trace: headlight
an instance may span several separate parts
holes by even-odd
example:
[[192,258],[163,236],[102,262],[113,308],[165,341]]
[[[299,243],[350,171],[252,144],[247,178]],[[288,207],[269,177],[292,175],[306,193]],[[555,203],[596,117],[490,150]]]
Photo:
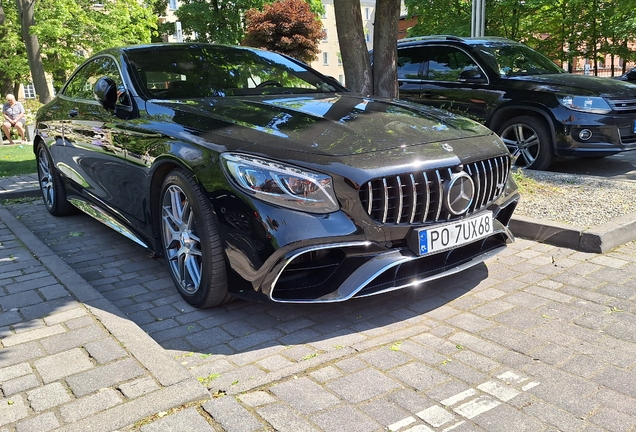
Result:
[[561,105],[567,108],[577,111],[600,114],[606,114],[611,112],[611,108],[607,102],[601,97],[578,96],[564,95],[557,96],[557,97]]
[[305,212],[325,214],[337,211],[339,207],[333,189],[333,183],[331,177],[280,162],[242,154],[229,153],[221,155],[226,170],[239,186],[244,190],[259,199],[270,203]]

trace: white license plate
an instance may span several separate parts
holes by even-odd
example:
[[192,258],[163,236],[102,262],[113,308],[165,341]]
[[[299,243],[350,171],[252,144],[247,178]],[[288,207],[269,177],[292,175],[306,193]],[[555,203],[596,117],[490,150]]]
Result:
[[493,223],[492,212],[485,212],[473,217],[457,221],[453,223],[428,229],[422,229],[415,231],[419,241],[419,255],[425,255],[449,249],[473,242],[489,235],[493,232]]

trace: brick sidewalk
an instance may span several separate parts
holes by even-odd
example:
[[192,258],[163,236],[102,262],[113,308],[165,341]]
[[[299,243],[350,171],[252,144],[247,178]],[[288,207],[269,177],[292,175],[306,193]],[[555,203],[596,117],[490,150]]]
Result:
[[152,415],[191,402],[209,398],[209,393],[180,365],[133,323],[120,317],[121,313],[47,248],[0,204],[0,339],[0,384],[3,397],[0,402],[0,431],[47,431],[59,428],[66,431],[108,431],[131,425]]
[[[131,369],[148,371],[142,376],[121,375],[124,382],[105,386],[106,401],[123,400],[117,407],[100,409],[79,421],[105,424],[106,413],[132,402],[123,391],[124,385],[146,379],[155,383],[147,397],[165,389],[147,363],[148,357],[161,356],[161,362],[189,375],[208,388],[209,393],[187,408],[145,418],[145,422],[102,429],[139,429],[144,432],[172,430],[281,431],[494,431],[636,431],[636,244],[631,243],[603,255],[587,254],[520,239],[503,253],[473,269],[419,288],[331,305],[261,304],[235,301],[221,308],[194,310],[177,295],[162,261],[150,257],[146,251],[86,216],[52,218],[38,201],[10,205],[0,217],[19,241],[0,245],[1,265],[25,244],[32,253],[25,258],[30,263],[19,270],[25,274],[47,273],[33,269],[42,263],[77,301],[69,310],[81,309],[105,326],[103,339],[120,338],[125,356],[101,365],[89,350],[91,340],[61,349],[88,358],[94,371],[125,360]],[[57,379],[71,399],[45,412],[61,423],[71,420],[61,415],[75,400],[73,377],[88,373],[89,369]],[[139,346],[111,328],[134,323],[155,341]],[[67,287],[86,286],[85,279],[104,299],[101,306]],[[29,414],[23,421],[39,418],[26,389],[16,393]],[[14,337],[25,331],[22,321],[0,327]],[[46,384],[33,360],[19,360],[12,365],[27,363],[42,386]],[[83,398],[97,398],[102,392],[91,387]],[[42,300],[46,286],[29,288]],[[35,331],[57,325],[25,317],[40,324]],[[76,331],[72,325],[60,325],[67,332]],[[46,302],[68,302],[64,296]],[[55,266],[47,261],[54,257],[60,259]]]

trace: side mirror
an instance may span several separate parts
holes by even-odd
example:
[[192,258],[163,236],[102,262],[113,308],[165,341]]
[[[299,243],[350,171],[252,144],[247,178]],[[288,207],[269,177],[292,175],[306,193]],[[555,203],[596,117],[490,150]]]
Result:
[[97,81],[94,88],[94,94],[96,98],[101,104],[104,108],[110,110],[114,111],[116,107],[117,99],[117,87],[115,81],[108,77],[104,76]]
[[482,74],[479,70],[473,69],[469,69],[462,72],[461,73],[458,80],[459,82],[474,83],[486,83],[487,80]]
[[633,69],[628,72],[627,72],[626,76],[629,81],[636,81],[636,69]]

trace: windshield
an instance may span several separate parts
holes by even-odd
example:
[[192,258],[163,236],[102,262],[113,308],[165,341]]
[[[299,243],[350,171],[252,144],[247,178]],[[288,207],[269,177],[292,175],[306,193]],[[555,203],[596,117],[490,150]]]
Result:
[[176,45],[172,47],[160,46],[135,49],[126,51],[132,74],[136,74],[141,85],[140,93],[155,99],[199,98],[270,94],[294,94],[345,91],[333,80],[325,77],[310,68],[276,53],[239,47],[204,45]]
[[501,78],[509,77],[548,74],[566,73],[559,67],[546,57],[530,48],[521,44],[514,44],[496,41],[498,42],[486,42],[475,47],[481,51],[492,68],[499,72]]

